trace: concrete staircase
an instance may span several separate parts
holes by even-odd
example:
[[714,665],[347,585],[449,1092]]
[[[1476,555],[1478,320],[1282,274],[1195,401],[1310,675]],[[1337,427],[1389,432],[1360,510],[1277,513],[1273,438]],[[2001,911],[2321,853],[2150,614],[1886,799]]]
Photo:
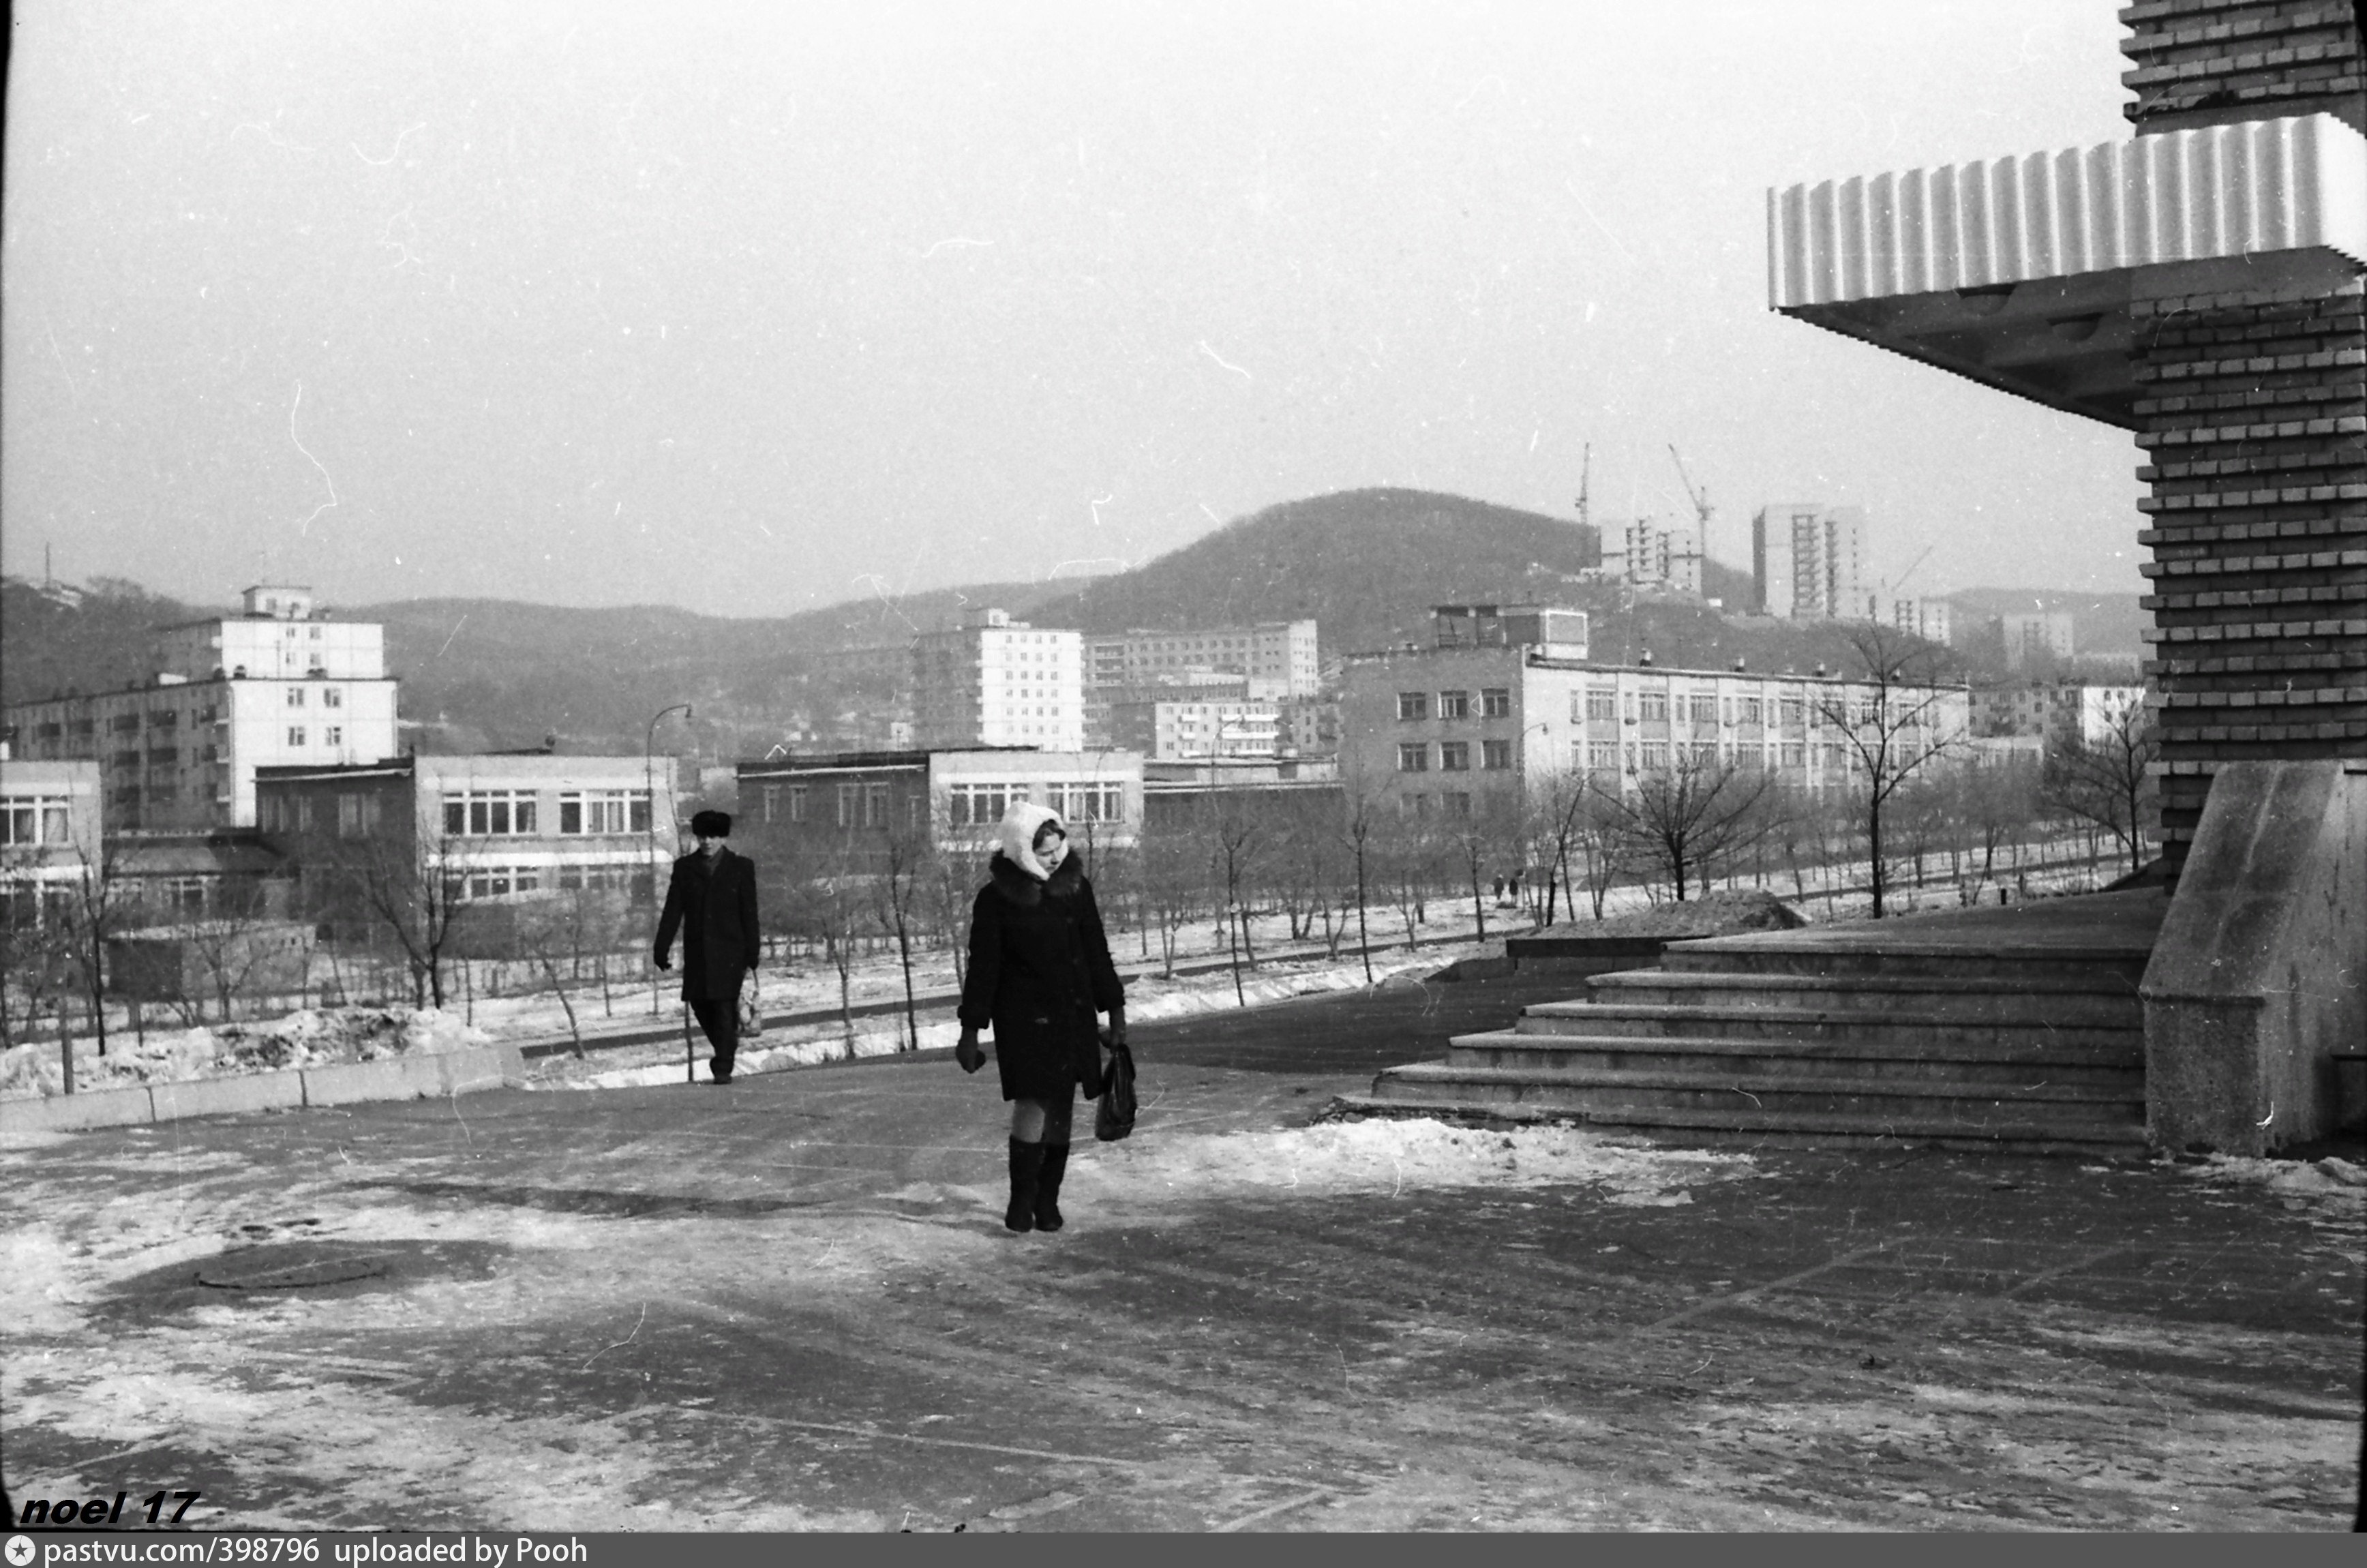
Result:
[[1342,1097],[1340,1115],[1435,1115],[1502,1121],[1567,1120],[1696,1142],[1823,1145],[1881,1142],[2092,1154],[2139,1153],[2146,1145],[2145,1060],[2138,987],[2158,917],[2053,930],[2016,929],[1994,919],[1902,921],[1670,943],[1659,967],[1589,977],[1587,999],[1528,1006],[1511,1029],[1454,1038],[1447,1059],[1384,1070],[1369,1095]]

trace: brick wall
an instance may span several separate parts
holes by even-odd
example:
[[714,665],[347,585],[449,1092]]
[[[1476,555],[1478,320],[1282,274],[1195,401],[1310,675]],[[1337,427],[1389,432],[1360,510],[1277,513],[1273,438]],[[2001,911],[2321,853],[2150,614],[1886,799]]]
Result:
[[2138,440],[2152,460],[2138,472],[2153,493],[2139,504],[2151,525],[2138,537],[2152,549],[2148,675],[2163,729],[2163,839],[2173,864],[2184,858],[2213,771],[2225,759],[2367,756],[2367,297],[2355,276],[2343,291],[2316,294],[2242,293],[2140,301],[2135,306]]
[[2359,11],[2352,0],[2149,0],[2122,8],[2118,17],[2130,30],[2122,51],[2133,64],[2122,79],[2136,97],[2123,111],[2143,134],[2325,111],[2367,134],[2367,78],[2363,78]]

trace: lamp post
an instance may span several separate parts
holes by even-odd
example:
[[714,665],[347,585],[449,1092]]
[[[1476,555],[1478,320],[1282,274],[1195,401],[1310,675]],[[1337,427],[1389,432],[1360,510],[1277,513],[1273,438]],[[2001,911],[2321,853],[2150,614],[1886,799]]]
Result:
[[[688,701],[662,708],[650,720],[645,736],[644,763],[645,783],[650,818],[650,831],[653,848],[657,842],[657,797],[654,790],[653,762],[654,733],[658,724],[667,714],[680,710],[687,720],[692,716],[693,707]],[[651,1010],[653,1017],[659,1013],[659,985],[654,968],[652,971]],[[656,868],[652,865],[652,880]]]

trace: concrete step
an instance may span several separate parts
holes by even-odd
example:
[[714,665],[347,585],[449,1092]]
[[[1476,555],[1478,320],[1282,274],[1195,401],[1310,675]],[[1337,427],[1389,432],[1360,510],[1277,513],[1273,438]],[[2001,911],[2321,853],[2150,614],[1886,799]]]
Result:
[[2124,988],[2133,994],[2150,957],[2150,946],[2054,946],[2022,943],[1953,943],[1858,939],[1836,936],[1785,937],[1720,937],[1672,943],[1660,953],[1660,967],[1670,971],[2007,981],[2017,984],[2036,979],[2087,982],[2091,989]]
[[2050,1130],[2133,1126],[2142,1134],[2145,1113],[2144,1090],[2049,1083],[2011,1091],[1897,1078],[1718,1074],[1692,1072],[1627,1072],[1574,1069],[1557,1072],[1456,1066],[1427,1062],[1387,1070],[1376,1078],[1372,1097],[1553,1106],[1599,1112],[1671,1111],[1715,1115],[1745,1112],[1787,1120],[1818,1116],[1935,1119],[1972,1124],[2002,1119]]
[[1899,1011],[1942,1012],[1960,1020],[2020,1020],[2142,1027],[2142,1007],[2134,991],[2098,990],[2074,981],[2037,977],[2006,985],[1994,979],[1896,978],[1881,974],[1829,979],[1804,975],[1694,972],[1652,970],[1623,971],[1591,977],[1586,983],[1591,999],[1625,1005],[1755,1006],[1858,1013]]
[[1692,1006],[1575,1001],[1530,1005],[1514,1022],[1513,1030],[1523,1035],[1650,1038],[1661,1036],[1809,1042],[1891,1042],[1908,1040],[1940,1044],[1987,1043],[2040,1051],[2057,1046],[2082,1051],[2127,1051],[2142,1055],[2142,1028],[2137,1023],[2090,1024],[2025,1018],[1966,1018],[1947,1013],[1895,1008],[1866,1012],[1769,1006]]
[[2005,1040],[1935,1040],[1918,1035],[1874,1040],[1795,1040],[1714,1037],[1541,1035],[1505,1030],[1454,1037],[1446,1061],[1448,1066],[1551,1074],[1583,1068],[1622,1072],[1684,1073],[1778,1077],[1799,1081],[1837,1078],[1895,1081],[2009,1090],[2049,1083],[2113,1088],[2143,1096],[2145,1064],[2142,1043],[2067,1048],[2039,1037]]
[[1748,1111],[1706,1113],[1638,1108],[1620,1111],[1459,1100],[1441,1093],[1428,1099],[1384,1099],[1369,1095],[1339,1096],[1325,1113],[1327,1119],[1420,1117],[1481,1125],[1569,1124],[1688,1146],[1757,1148],[1936,1148],[1967,1152],[2127,1159],[2144,1154],[2144,1126],[2096,1125],[2074,1130],[2023,1122],[2006,1118],[1967,1119],[1950,1117],[1773,1116]]

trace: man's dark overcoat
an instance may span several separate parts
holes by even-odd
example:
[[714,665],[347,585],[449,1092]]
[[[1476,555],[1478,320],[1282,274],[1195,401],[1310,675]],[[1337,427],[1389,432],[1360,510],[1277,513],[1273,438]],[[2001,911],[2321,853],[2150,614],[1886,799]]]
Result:
[[991,1030],[1003,1097],[1068,1101],[1079,1083],[1092,1092],[1101,1080],[1101,1050],[1095,1013],[1123,1006],[1123,986],[1112,960],[1090,882],[1075,855],[1068,856],[1042,883],[1013,866],[998,852],[990,859],[991,882],[976,895],[969,935],[968,969],[958,1017],[964,1028]]
[[686,1000],[730,1000],[737,997],[745,972],[757,967],[760,947],[753,862],[725,848],[710,862],[696,851],[674,861],[655,941],[655,956],[663,965],[679,928],[683,941],[682,995]]

